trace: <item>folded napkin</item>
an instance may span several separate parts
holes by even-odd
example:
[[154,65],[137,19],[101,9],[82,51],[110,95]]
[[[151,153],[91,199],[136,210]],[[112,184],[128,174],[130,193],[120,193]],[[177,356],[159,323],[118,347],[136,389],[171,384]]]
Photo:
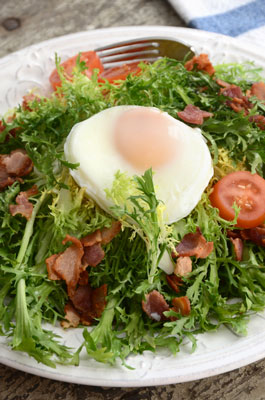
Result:
[[265,0],[169,0],[170,2],[177,12],[188,25],[190,27],[208,31],[215,32],[254,41],[258,44],[265,46]]

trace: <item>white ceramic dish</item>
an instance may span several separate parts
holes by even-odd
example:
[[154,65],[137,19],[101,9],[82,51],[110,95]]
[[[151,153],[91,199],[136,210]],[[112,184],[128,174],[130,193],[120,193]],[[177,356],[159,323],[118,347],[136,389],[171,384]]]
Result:
[[[217,332],[198,335],[198,349],[194,354],[190,354],[190,344],[184,344],[180,353],[176,357],[171,355],[166,349],[156,354],[147,351],[142,355],[128,357],[127,363],[136,369],[130,371],[120,365],[112,366],[101,364],[87,358],[85,353],[81,353],[81,361],[79,367],[58,366],[55,370],[38,363],[33,359],[22,353],[13,351],[9,348],[5,338],[0,336],[0,362],[7,365],[30,373],[49,378],[63,381],[89,385],[118,387],[148,386],[184,382],[220,374],[256,361],[265,357],[265,313],[251,316],[247,337],[237,337],[224,327]],[[250,48],[243,43],[231,38],[207,32],[183,28],[165,27],[142,27],[132,27],[112,28],[78,33],[57,38],[29,47],[0,59],[0,80],[1,84],[0,105],[0,114],[17,105],[28,90],[37,87],[44,95],[50,92],[48,77],[54,66],[54,53],[57,52],[63,60],[80,51],[89,50],[108,43],[135,37],[148,36],[167,36],[177,38],[193,45],[198,52],[207,52],[214,63],[227,62],[241,62],[245,60],[253,60],[256,64],[265,68],[265,58],[262,50],[254,45]],[[57,326],[54,330],[61,336],[64,343],[75,348],[82,342],[82,329],[63,331]]]

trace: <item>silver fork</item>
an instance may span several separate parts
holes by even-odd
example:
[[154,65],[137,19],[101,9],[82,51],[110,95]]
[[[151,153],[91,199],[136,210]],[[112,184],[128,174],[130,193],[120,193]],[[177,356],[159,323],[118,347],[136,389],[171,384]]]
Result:
[[193,47],[189,45],[171,38],[163,37],[147,37],[134,39],[115,43],[95,49],[105,69],[107,69],[127,63],[144,61],[153,62],[165,56],[173,59],[182,60],[186,57],[188,59],[192,58],[195,54]]

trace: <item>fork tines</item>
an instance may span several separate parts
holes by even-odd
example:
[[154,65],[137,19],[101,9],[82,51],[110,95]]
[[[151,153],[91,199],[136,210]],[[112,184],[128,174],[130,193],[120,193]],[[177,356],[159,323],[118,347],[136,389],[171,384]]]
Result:
[[190,46],[173,38],[159,37],[148,37],[144,38],[139,38],[120,42],[101,47],[95,50],[98,54],[105,68],[110,68],[113,66],[119,66],[126,63],[145,61],[152,62],[160,58],[165,56],[179,60],[183,60],[185,58],[190,58],[195,55],[194,49]]
[[160,53],[159,48],[160,44],[157,42],[144,39],[141,40],[134,40],[116,43],[96,49],[96,53],[97,52],[105,68],[110,68],[114,63],[116,67],[117,66],[125,63],[131,62],[135,62],[146,61],[152,62],[160,58]]

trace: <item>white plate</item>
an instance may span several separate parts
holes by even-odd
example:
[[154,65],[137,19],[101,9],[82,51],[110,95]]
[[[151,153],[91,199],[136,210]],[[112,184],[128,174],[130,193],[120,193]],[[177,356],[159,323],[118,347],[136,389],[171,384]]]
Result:
[[[81,353],[81,361],[79,367],[59,366],[54,370],[37,362],[23,353],[11,351],[4,338],[0,336],[0,362],[7,365],[30,373],[49,378],[69,382],[100,386],[121,387],[148,386],[184,382],[199,379],[226,372],[249,364],[265,357],[265,314],[257,314],[251,318],[248,329],[248,336],[243,338],[236,336],[224,327],[217,332],[198,335],[198,349],[194,354],[190,354],[190,344],[185,344],[177,356],[173,356],[165,349],[156,354],[147,351],[142,355],[128,357],[127,363],[136,368],[131,371],[118,364],[114,366],[108,366],[87,358],[85,353]],[[78,33],[57,38],[32,46],[10,55],[0,60],[0,79],[1,85],[0,108],[0,114],[17,105],[27,90],[38,87],[44,95],[49,92],[48,76],[54,67],[54,53],[57,52],[63,60],[80,51],[89,50],[108,43],[135,37],[148,36],[170,36],[184,41],[193,45],[198,52],[207,52],[214,63],[227,62],[240,62],[246,60],[253,60],[265,69],[265,58],[262,50],[254,45],[247,49],[243,43],[231,38],[207,32],[183,28],[165,27],[130,27],[112,28]],[[77,347],[82,341],[82,329],[63,331],[59,328],[53,329],[62,336],[64,343],[72,347]]]

